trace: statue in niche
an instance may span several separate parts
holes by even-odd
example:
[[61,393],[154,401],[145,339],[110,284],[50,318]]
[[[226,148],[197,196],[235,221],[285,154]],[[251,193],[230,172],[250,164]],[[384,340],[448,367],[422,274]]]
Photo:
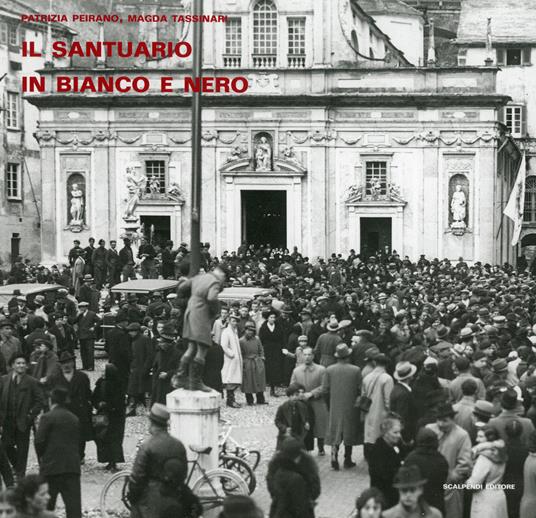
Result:
[[454,192],[452,193],[450,207],[451,212],[452,216],[452,221],[451,228],[465,228],[466,224],[465,221],[467,212],[466,208],[467,204],[467,200],[461,184],[456,184]]
[[127,168],[127,173],[126,171],[128,196],[123,219],[128,220],[136,219],[134,215],[134,211],[145,190],[147,182],[147,177],[141,173],[139,177],[135,176],[134,168]]
[[84,194],[83,190],[79,188],[78,183],[73,183],[71,188],[70,195],[71,196],[70,203],[70,212],[71,218],[69,224],[72,226],[79,226],[83,225],[84,221]]
[[265,136],[262,136],[257,143],[255,149],[255,171],[263,172],[272,170],[271,164],[272,158],[272,149],[270,144],[268,140]]

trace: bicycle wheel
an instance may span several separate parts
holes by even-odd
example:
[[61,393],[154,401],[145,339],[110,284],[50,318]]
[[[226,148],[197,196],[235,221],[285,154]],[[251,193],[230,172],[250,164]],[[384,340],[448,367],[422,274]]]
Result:
[[217,468],[207,472],[198,479],[194,484],[192,488],[193,493],[198,497],[205,512],[209,510],[221,507],[226,496],[231,495],[249,495],[248,485],[238,474],[233,471],[222,468]]
[[219,457],[219,466],[238,473],[243,480],[247,483],[249,490],[249,494],[253,493],[256,487],[256,478],[252,468],[245,460],[239,457],[231,455],[223,455]]
[[261,455],[260,451],[256,450],[243,450],[236,455],[246,461],[253,471],[255,471],[260,463]]
[[112,517],[121,518],[128,518],[130,515],[130,504],[126,496],[127,485],[130,474],[128,471],[120,471],[108,479],[102,489],[100,496],[100,510],[102,518],[108,518]]

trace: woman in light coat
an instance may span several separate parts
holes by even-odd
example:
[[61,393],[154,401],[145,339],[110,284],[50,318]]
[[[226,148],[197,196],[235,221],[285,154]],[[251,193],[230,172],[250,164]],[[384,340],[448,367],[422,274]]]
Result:
[[224,355],[224,364],[221,372],[223,385],[227,392],[227,406],[234,408],[239,408],[240,406],[235,400],[235,390],[242,384],[243,368],[243,363],[237,325],[239,317],[236,315],[229,316],[228,325],[223,331],[221,337],[221,345]]
[[476,459],[470,478],[465,482],[470,490],[472,486],[483,489],[477,489],[472,493],[471,510],[471,518],[508,518],[506,497],[504,490],[497,487],[487,487],[487,484],[500,486],[505,471],[506,459],[505,444],[494,427],[488,425],[477,432],[477,444],[473,449],[473,455]]

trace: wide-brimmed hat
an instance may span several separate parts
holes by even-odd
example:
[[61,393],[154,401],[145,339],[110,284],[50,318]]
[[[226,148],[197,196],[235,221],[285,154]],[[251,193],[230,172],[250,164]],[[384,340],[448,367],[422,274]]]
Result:
[[280,313],[287,314],[292,314],[293,312],[291,308],[287,305],[285,304],[279,309]]
[[34,341],[34,346],[45,345],[50,349],[51,349],[53,345],[51,341],[47,339],[43,338],[39,338]]
[[394,374],[394,378],[399,381],[405,380],[413,376],[417,372],[417,367],[408,361],[402,361],[397,364],[395,370]]
[[90,282],[94,280],[91,274],[85,274],[83,278],[83,282]]
[[450,332],[450,328],[449,327],[444,325],[440,325],[437,329],[436,331],[438,339],[443,339],[447,337],[448,336]]
[[171,322],[165,322],[161,332],[160,331],[160,336],[165,339],[172,340],[174,340],[176,336],[176,329],[173,323]]
[[246,329],[251,329],[255,331],[256,331],[256,326],[254,322],[251,322],[247,321],[244,327]]
[[39,304],[43,304],[45,301],[45,297],[42,295],[36,295],[34,299],[34,303]]
[[502,358],[498,358],[492,362],[492,368],[495,373],[499,373],[504,372],[508,370],[508,363],[506,359]]
[[332,320],[327,324],[326,329],[330,331],[335,331],[339,330],[339,324],[337,320]]
[[89,305],[90,304],[86,301],[82,301],[78,303],[78,306],[81,307],[88,307]]
[[341,343],[336,346],[335,352],[334,354],[335,358],[342,358],[340,359],[346,358],[351,355],[352,351],[345,343]]
[[465,327],[459,332],[460,340],[463,340],[474,336],[474,331],[469,327]]
[[401,466],[395,476],[392,486],[398,489],[411,487],[422,486],[428,481],[422,475],[420,470],[417,465],[411,465],[407,466]]
[[495,409],[494,404],[490,402],[485,400],[476,400],[473,410],[473,414],[478,417],[487,419],[491,419],[495,413]]
[[149,416],[149,419],[155,423],[160,425],[167,426],[170,416],[169,412],[166,407],[166,406],[160,403],[154,403],[151,408]]
[[76,360],[75,356],[71,353],[68,351],[64,351],[60,353],[59,360],[58,358],[59,363],[75,362]]
[[155,291],[152,295],[153,298],[158,298],[156,297],[162,298],[163,295],[161,291]]

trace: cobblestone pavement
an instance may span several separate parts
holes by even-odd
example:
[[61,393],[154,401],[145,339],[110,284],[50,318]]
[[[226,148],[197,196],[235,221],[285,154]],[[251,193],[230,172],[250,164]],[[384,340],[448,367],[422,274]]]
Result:
[[[244,407],[240,409],[229,409],[222,405],[221,416],[233,424],[232,437],[241,444],[251,449],[261,450],[261,462],[256,472],[257,478],[257,488],[253,495],[259,506],[268,514],[270,499],[266,486],[265,478],[268,462],[274,452],[275,447],[276,429],[273,423],[276,407],[285,400],[281,398],[268,398],[269,405],[263,406]],[[329,446],[326,457],[314,457],[318,462],[322,485],[322,493],[316,509],[316,517],[321,518],[345,518],[350,514],[357,495],[366,487],[368,479],[366,464],[363,459],[361,447],[355,448],[353,457],[357,464],[356,468],[335,472],[330,469]],[[84,513],[87,517],[99,516],[99,498],[102,486],[110,476],[96,460],[96,446],[92,443],[87,443],[86,454],[86,462],[82,468],[82,494]],[[133,461],[138,440],[147,433],[147,420],[145,414],[127,419],[124,442],[125,464],[118,466],[122,469],[129,469]],[[90,374],[92,385],[102,372],[104,365],[104,360],[96,360],[96,372]],[[35,472],[38,468],[35,454],[32,446],[29,461],[28,472]],[[244,404],[244,398],[240,394],[238,401]],[[64,512],[58,511],[58,516],[62,516]]]

